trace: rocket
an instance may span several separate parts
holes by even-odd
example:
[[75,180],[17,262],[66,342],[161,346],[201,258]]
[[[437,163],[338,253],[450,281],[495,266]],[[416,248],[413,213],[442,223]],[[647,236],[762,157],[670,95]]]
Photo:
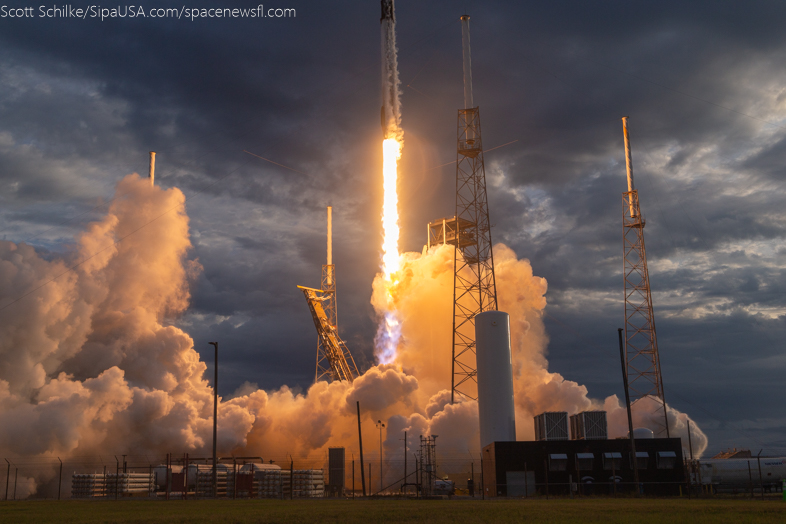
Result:
[[393,0],[381,0],[381,22],[387,19],[391,20],[395,23],[394,4]]
[[384,138],[388,138],[392,131],[394,132],[399,128],[400,122],[399,81],[397,63],[397,53],[395,35],[395,15],[394,0],[381,0],[381,56],[382,60],[381,81],[382,100],[381,111],[381,125]]

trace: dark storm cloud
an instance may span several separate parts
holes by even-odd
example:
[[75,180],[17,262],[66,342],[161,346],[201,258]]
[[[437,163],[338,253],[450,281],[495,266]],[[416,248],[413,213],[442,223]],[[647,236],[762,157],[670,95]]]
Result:
[[[508,244],[549,282],[547,318],[552,369],[587,384],[593,397],[617,393],[616,328],[621,322],[621,194],[626,188],[620,116],[629,115],[634,166],[647,226],[645,232],[667,391],[680,392],[669,400],[709,428],[711,450],[736,445],[784,447],[775,437],[786,415],[745,407],[774,392],[786,363],[776,358],[783,330],[786,217],[783,212],[784,78],[779,71],[786,48],[781,26],[786,5],[760,2],[746,7],[736,2],[573,2],[521,4],[496,2],[471,5],[475,98],[481,109],[485,149],[517,141],[485,155],[494,239]],[[325,205],[334,205],[340,331],[359,362],[371,363],[375,322],[369,302],[371,281],[379,265],[381,185],[380,174],[378,3],[292,1],[296,19],[261,20],[0,20],[0,179],[4,236],[58,251],[98,212],[121,175],[147,169],[147,151],[158,150],[157,183],[179,187],[186,193],[194,251],[204,269],[194,284],[191,311],[181,321],[208,363],[212,361],[207,341],[219,338],[227,354],[226,395],[246,381],[270,388],[284,384],[306,386],[312,380],[314,340],[311,318],[297,284],[317,286],[324,257]],[[436,167],[455,160],[456,110],[462,98],[459,11],[454,2],[421,2],[397,1],[405,141],[400,188],[403,250],[421,251],[426,222],[454,214],[454,165]]]

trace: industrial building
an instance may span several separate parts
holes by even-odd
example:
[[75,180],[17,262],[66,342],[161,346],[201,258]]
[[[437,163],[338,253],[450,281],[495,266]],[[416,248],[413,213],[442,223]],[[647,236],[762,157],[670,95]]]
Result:
[[[516,442],[494,442],[483,449],[483,478],[485,497],[519,497],[537,495],[545,496],[558,494],[567,495],[571,492],[585,495],[636,492],[630,439],[612,439],[608,440],[568,440]],[[686,480],[683,462],[681,442],[679,438],[655,438],[636,440],[637,465],[641,493],[648,495],[678,495]]]

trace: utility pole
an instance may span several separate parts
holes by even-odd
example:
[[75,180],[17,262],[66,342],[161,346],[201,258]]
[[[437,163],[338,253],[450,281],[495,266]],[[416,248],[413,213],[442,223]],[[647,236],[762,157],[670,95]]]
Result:
[[[633,458],[634,479],[636,486],[636,496],[638,496],[640,488],[638,470],[638,459],[635,445],[635,441],[632,422],[632,418],[627,370],[623,340],[623,329],[618,327],[618,333],[620,353],[625,394],[628,421],[629,431],[629,436]],[[582,479],[577,479],[580,483]],[[616,487],[616,478],[615,485]]]
[[62,499],[61,498],[62,477],[63,464],[61,459],[58,456],[58,459],[60,463],[59,473],[58,494],[58,500]]
[[690,461],[690,465],[688,469],[689,475],[689,498],[690,498],[693,481],[694,458],[692,446],[691,429],[690,419],[688,417],[687,422],[687,430],[689,443]]
[[358,430],[359,438],[360,460],[360,464],[361,480],[363,496],[366,497],[366,492],[365,475],[364,468],[363,449],[362,442],[361,419],[360,412],[359,401],[357,401],[357,408]]
[[405,486],[408,482],[407,475],[407,431],[405,431],[404,434],[404,440],[403,438],[404,444],[404,484]]
[[9,459],[4,459],[7,463],[8,464],[7,473],[6,483],[5,498],[6,502],[8,499],[8,492],[10,477],[10,469],[11,463],[7,460]]
[[209,344],[214,346],[215,353],[214,364],[214,399],[213,422],[213,465],[212,476],[213,498],[217,498],[217,410],[218,396],[217,392],[218,370],[218,342],[209,342]]
[[383,464],[382,441],[382,429],[385,428],[385,424],[378,420],[376,426],[379,430],[380,438],[379,442],[380,458],[380,494],[383,489]]

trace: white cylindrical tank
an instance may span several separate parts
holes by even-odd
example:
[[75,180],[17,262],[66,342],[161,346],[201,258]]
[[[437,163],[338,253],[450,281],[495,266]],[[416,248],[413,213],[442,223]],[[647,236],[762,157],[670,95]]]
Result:
[[[709,459],[696,461],[700,464],[700,476],[702,484],[712,484],[717,491],[746,491],[751,488],[759,492],[760,488],[770,489],[780,487],[786,478],[786,457],[759,457],[753,456],[749,458],[733,459]],[[692,475],[694,481],[698,482],[696,475]],[[761,476],[759,472],[759,466],[761,470]]]
[[257,463],[248,463],[238,467],[238,471],[244,473],[249,473],[253,471],[270,470],[281,470],[280,466],[275,464]]
[[494,441],[515,441],[516,437],[510,341],[509,314],[498,311],[481,312],[475,316],[478,398],[481,449]]
[[[633,433],[634,439],[654,439],[654,433],[651,429],[647,428],[640,427],[633,429]],[[629,433],[628,436],[629,439]]]

